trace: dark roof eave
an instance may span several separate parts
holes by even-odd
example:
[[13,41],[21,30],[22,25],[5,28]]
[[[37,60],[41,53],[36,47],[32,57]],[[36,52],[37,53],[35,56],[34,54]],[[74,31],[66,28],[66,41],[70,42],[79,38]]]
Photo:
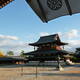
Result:
[[52,50],[38,50],[26,53],[23,54],[26,55],[30,55],[43,54],[55,54],[53,55],[58,54],[64,54],[62,55],[66,54],[64,55],[71,53],[64,50],[56,50],[50,49]]
[[68,45],[68,43],[61,42],[60,46],[61,45]]
[[[38,46],[44,44],[48,44],[46,43],[32,43],[28,45],[34,46]],[[68,43],[60,42],[61,43],[56,43],[61,46],[62,45],[63,46],[64,45],[68,45]],[[55,43],[53,42],[48,42],[51,43]]]

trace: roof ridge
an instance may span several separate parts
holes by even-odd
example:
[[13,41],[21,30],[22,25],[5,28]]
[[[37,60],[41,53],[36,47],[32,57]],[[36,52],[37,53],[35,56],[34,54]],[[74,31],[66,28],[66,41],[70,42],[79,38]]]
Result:
[[57,34],[58,33],[54,34],[43,36],[39,36],[42,37],[47,37],[59,35]]

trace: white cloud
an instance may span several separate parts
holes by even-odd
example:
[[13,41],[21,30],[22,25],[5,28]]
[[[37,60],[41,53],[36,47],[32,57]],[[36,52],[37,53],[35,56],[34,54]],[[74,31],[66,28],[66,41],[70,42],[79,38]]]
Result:
[[15,45],[15,41],[17,43],[19,38],[15,36],[4,35],[0,35],[0,47],[3,46]]
[[79,36],[78,31],[79,30],[73,29],[72,30],[66,33],[65,36],[71,39],[72,38],[78,37]]
[[14,51],[14,53],[19,54],[19,53],[21,50],[25,50],[27,53],[30,49],[29,50],[27,49],[28,47],[27,48],[28,44],[26,42],[20,41],[18,37],[14,36],[12,36],[0,35],[0,50],[3,50],[5,52],[10,51]]
[[79,30],[75,29],[73,29],[68,32],[63,32],[65,33],[59,32],[58,33],[61,38],[62,38],[70,40],[71,39],[79,38],[80,36]]
[[15,36],[3,35],[0,34],[0,39],[7,39],[14,40],[18,40],[19,38]]
[[46,36],[50,34],[46,32],[42,32],[41,31],[40,36]]
[[75,46],[76,45],[80,45],[80,40],[69,40],[69,42],[68,40],[69,44]]
[[75,52],[73,51],[75,51],[77,47],[80,47],[80,35],[79,30],[75,29],[73,29],[67,32],[61,33],[63,32],[59,32],[60,37],[61,41],[63,41],[69,43],[66,47],[65,45],[65,49],[71,51]]
[[65,41],[69,43],[65,48],[65,49],[70,51],[75,52],[76,48],[80,47],[80,40],[67,40],[69,41]]
[[3,40],[0,40],[0,44],[1,42],[0,46],[0,50],[2,50],[6,52],[9,51],[14,51],[15,55],[18,55],[22,49],[23,50],[26,52],[30,51],[31,49],[32,51],[32,48],[28,46],[28,43],[18,40],[19,41],[9,40],[5,40],[7,39]]

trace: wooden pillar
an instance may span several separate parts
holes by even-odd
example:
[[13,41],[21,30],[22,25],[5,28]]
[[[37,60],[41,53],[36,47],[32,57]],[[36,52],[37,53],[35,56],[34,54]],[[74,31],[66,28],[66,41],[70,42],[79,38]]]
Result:
[[35,45],[34,47],[34,52],[35,50]]
[[64,45],[63,48],[64,50]]

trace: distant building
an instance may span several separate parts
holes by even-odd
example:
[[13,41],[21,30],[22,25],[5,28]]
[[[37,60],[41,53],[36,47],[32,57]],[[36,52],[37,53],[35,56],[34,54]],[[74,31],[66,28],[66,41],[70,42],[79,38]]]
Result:
[[13,56],[11,57],[7,56],[3,56],[5,57],[0,57],[0,64],[22,64],[26,62],[25,58],[23,58],[19,56]]

